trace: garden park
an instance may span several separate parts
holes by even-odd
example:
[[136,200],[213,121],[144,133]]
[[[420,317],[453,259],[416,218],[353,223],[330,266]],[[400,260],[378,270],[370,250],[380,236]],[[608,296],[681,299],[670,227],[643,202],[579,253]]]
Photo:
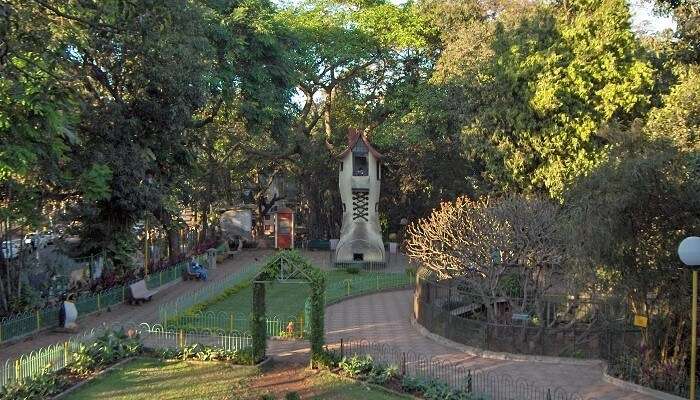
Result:
[[698,399],[697,298],[700,246],[700,3],[690,0],[0,0],[0,399],[328,399],[531,400]]

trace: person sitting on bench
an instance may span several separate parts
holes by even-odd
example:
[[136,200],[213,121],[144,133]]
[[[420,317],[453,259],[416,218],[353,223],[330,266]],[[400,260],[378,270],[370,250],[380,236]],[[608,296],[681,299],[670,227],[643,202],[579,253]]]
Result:
[[196,275],[198,279],[205,281],[207,280],[207,269],[202,266],[202,265],[198,263],[194,257],[191,258],[190,269],[192,273],[192,274]]

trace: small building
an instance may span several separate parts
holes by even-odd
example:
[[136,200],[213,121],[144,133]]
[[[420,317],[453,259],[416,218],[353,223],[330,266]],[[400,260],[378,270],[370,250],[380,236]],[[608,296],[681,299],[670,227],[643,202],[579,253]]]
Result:
[[356,130],[350,130],[348,137],[348,147],[340,154],[339,177],[339,186],[342,202],[343,216],[340,238],[336,248],[336,263],[365,262],[384,262],[385,252],[379,222],[379,200],[381,177],[381,163],[382,155],[375,149],[361,132]]
[[274,229],[275,247],[277,249],[294,249],[294,210],[287,208],[279,208],[274,215],[274,219],[275,225]]

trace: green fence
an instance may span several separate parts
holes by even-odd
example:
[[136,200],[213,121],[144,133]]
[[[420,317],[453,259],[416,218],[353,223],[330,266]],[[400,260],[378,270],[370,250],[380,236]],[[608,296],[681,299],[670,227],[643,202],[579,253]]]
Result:
[[[193,331],[249,331],[250,315],[235,311],[231,312],[217,311],[193,312],[191,308],[213,300],[227,289],[241,283],[250,281],[260,268],[248,268],[241,272],[233,274],[224,281],[193,293],[184,295],[172,302],[162,305],[159,311],[159,321],[169,329],[181,329]],[[325,294],[325,300],[327,304],[341,300],[348,297],[376,292],[389,289],[406,287],[412,285],[415,279],[412,275],[405,273],[382,273],[362,276],[346,280],[327,286]],[[267,336],[303,336],[305,327],[305,316],[302,309],[298,314],[284,316],[271,314],[267,316]]]
[[230,274],[222,280],[218,282],[189,293],[179,297],[174,301],[164,304],[159,307],[159,321],[165,325],[172,325],[169,321],[176,317],[186,314],[191,307],[212,299],[224,292],[225,290],[238,284],[244,282],[251,280],[260,270],[262,266],[247,266],[240,271]]
[[[18,314],[0,319],[0,343],[30,335],[44,329],[58,327],[60,304],[33,311]],[[105,309],[110,306],[123,303],[128,292],[128,285],[123,285],[100,292],[79,297],[74,301],[80,318]],[[179,279],[183,270],[186,266],[186,262],[181,262],[167,269],[149,275],[145,278],[148,289],[153,289]],[[208,266],[206,253],[195,256],[199,262]]]
[[365,294],[384,290],[404,287],[412,285],[416,279],[410,274],[405,272],[401,273],[391,273],[375,274],[349,279],[327,286],[325,294],[326,303],[334,302],[347,297]]
[[173,331],[165,329],[159,325],[151,325],[143,323],[139,325],[111,327],[102,327],[74,337],[64,342],[35,350],[14,359],[6,360],[0,367],[0,388],[12,383],[19,382],[38,376],[47,371],[58,371],[63,369],[71,363],[81,344],[91,343],[99,336],[108,330],[115,330],[130,331],[138,335],[144,347],[153,349],[166,348],[179,348],[196,343],[212,346],[227,350],[238,350],[252,347],[252,339],[250,335],[244,333],[235,335],[219,333],[207,334],[183,331]]

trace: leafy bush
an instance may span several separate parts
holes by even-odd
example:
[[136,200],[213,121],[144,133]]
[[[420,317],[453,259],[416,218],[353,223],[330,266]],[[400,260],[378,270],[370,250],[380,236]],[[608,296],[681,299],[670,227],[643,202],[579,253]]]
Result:
[[178,358],[179,351],[177,349],[167,348],[161,348],[159,349],[155,349],[154,352],[157,357],[165,360],[169,360]]
[[276,400],[275,396],[274,396],[270,394],[265,394],[260,396],[260,400]]
[[281,330],[278,334],[278,338],[283,339],[297,339],[299,336],[299,334],[295,332],[288,332],[285,330]]
[[109,331],[101,335],[91,344],[81,344],[67,368],[70,373],[78,375],[83,375],[88,374],[103,366],[110,364],[118,360],[140,354],[142,350],[142,344],[137,337],[130,337],[122,331],[117,332]]
[[45,399],[61,391],[68,383],[66,378],[50,370],[50,366],[47,366],[40,375],[26,379],[21,382],[17,382],[7,385],[0,389],[0,400],[14,400],[18,399],[27,400],[40,400]]
[[285,395],[285,400],[301,400],[301,396],[296,392],[290,392]]
[[356,267],[349,267],[345,269],[345,272],[352,275],[356,275],[360,273],[360,269]]
[[373,364],[373,360],[371,356],[357,356],[357,355],[349,358],[345,357],[338,364],[342,371],[349,376],[354,377],[363,378],[367,376],[372,370],[374,366]]
[[402,380],[402,387],[404,391],[411,392],[416,392],[422,390],[424,384],[422,379],[410,376],[404,376]]
[[369,374],[367,380],[371,383],[384,384],[399,375],[398,366],[394,365],[390,365],[386,366],[381,364],[375,364]]
[[192,360],[209,361],[221,361],[230,362],[236,364],[248,365],[253,363],[252,351],[250,349],[234,350],[227,350],[200,344],[193,344],[182,349],[162,349],[156,350],[156,354],[160,357],[166,359]]
[[321,368],[332,369],[338,366],[342,359],[338,353],[331,351],[325,350],[321,352],[312,356],[313,364]]
[[427,379],[405,376],[402,381],[402,387],[404,391],[411,393],[418,392],[422,393],[422,397],[428,400],[489,400],[488,396],[470,393],[465,390],[458,389],[454,389],[445,383],[434,379]]

